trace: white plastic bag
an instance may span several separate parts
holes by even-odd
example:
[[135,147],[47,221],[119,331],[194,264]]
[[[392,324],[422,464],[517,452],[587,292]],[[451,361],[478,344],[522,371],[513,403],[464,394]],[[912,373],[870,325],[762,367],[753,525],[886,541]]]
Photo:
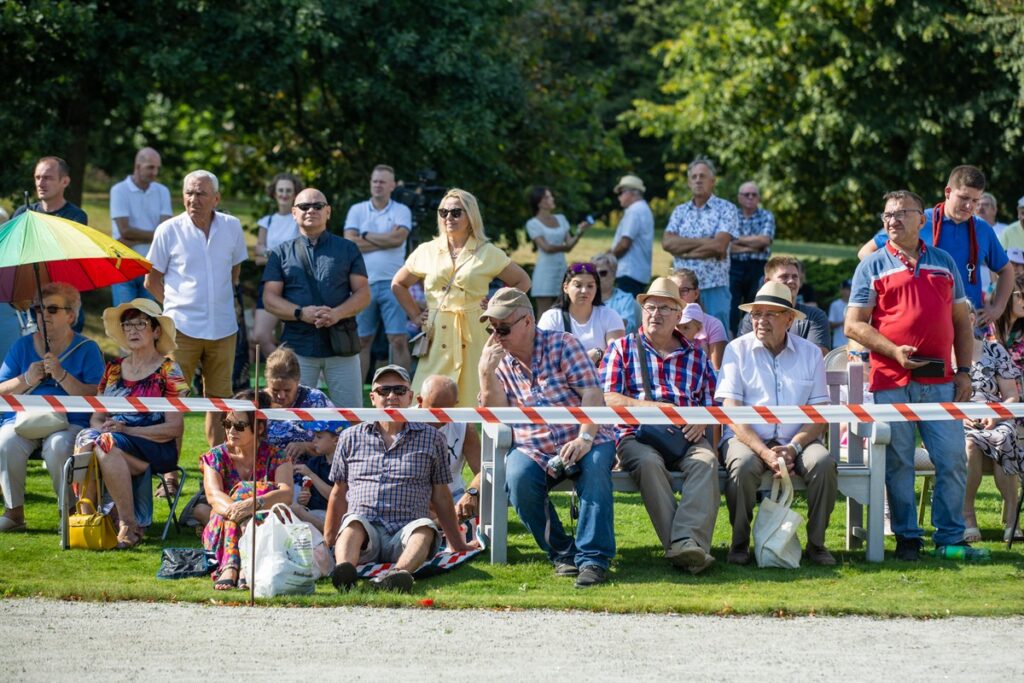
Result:
[[791,509],[794,496],[792,482],[784,459],[779,457],[782,476],[774,480],[770,498],[766,498],[761,501],[753,527],[753,532],[756,560],[759,567],[799,568],[801,556],[801,547],[797,533],[804,521],[802,517]]
[[[312,535],[308,524],[294,518],[289,506],[279,503],[272,507],[264,523],[256,529],[255,571],[254,592],[256,597],[272,597],[278,595],[312,594],[315,590],[315,581],[313,571]],[[241,574],[250,581],[249,574],[252,564],[252,535],[254,526],[251,519],[239,542],[242,570]]]
[[311,533],[312,543],[312,565],[314,580],[318,580],[331,574],[335,566],[335,560],[333,554],[326,544],[323,535],[314,525],[307,523]]

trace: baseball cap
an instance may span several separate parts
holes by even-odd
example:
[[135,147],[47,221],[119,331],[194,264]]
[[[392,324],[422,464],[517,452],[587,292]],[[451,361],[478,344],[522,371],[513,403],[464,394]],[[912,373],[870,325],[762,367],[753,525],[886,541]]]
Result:
[[1022,196],[1022,197],[1018,199],[1017,206],[1017,208],[1020,208],[1024,207],[1024,196]]
[[372,383],[376,383],[379,377],[385,374],[390,373],[398,374],[403,379],[407,382],[411,382],[410,376],[407,370],[402,366],[394,364],[390,364],[381,367],[375,371],[372,379]]
[[1007,256],[1010,262],[1015,264],[1024,265],[1024,249],[1016,248],[1010,248],[1006,250]]
[[479,322],[486,322],[489,318],[502,319],[509,317],[516,309],[525,308],[532,310],[532,305],[527,295],[518,289],[510,287],[503,287],[495,292],[488,302],[487,308],[479,318]]
[[696,321],[704,325],[705,323],[705,315],[700,305],[693,303],[689,303],[683,309],[681,323],[685,324],[692,321]]

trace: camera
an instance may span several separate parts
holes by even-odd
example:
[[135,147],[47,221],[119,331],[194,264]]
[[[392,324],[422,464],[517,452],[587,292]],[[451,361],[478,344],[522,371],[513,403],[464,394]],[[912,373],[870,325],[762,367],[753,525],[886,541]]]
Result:
[[410,228],[409,251],[413,250],[417,244],[432,238],[437,223],[434,215],[447,188],[437,184],[437,171],[428,168],[417,171],[417,182],[408,182],[403,180],[395,189],[392,194],[393,199],[409,207],[411,214],[412,224]]
[[563,477],[573,480],[578,479],[581,473],[581,469],[578,461],[566,466],[560,455],[556,455],[547,462],[548,475],[557,480]]

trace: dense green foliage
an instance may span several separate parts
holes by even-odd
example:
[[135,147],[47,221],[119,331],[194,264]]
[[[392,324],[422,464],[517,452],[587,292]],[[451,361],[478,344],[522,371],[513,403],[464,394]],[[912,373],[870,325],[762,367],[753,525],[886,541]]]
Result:
[[192,168],[207,167],[222,177],[226,197],[257,199],[267,178],[279,169],[299,172],[340,207],[366,195],[366,178],[375,163],[390,162],[407,181],[425,167],[436,169],[440,185],[462,185],[480,196],[489,232],[512,241],[527,215],[524,193],[534,183],[551,184],[573,221],[587,212],[606,216],[616,205],[609,191],[620,173],[638,171],[666,210],[687,197],[681,171],[693,153],[708,153],[723,167],[718,193],[729,198],[743,179],[757,178],[779,220],[780,236],[854,243],[873,231],[880,193],[905,185],[936,200],[949,167],[969,160],[987,170],[1007,220],[1024,166],[1024,10],[1019,0],[760,0],[744,3],[708,1],[444,0],[434,3],[307,0],[139,0],[135,2],[0,0],[0,67],[7,97],[0,113],[0,196],[16,198],[29,186],[31,162],[42,153],[62,154],[73,166],[72,200],[78,200],[87,167],[116,178],[130,171],[134,148],[151,143],[162,151],[168,185]]

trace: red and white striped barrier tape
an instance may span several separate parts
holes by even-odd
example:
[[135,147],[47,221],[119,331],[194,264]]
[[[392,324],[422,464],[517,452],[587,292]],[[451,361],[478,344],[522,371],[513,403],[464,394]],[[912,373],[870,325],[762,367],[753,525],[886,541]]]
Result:
[[[787,424],[853,422],[896,422],[994,418],[999,419],[1024,418],[1024,403],[923,403],[919,404],[867,404],[800,406],[706,407],[679,407],[666,404],[658,407],[594,407],[395,409],[359,408],[264,409],[258,412],[264,419],[309,421],[342,419],[351,422],[373,421],[532,424]],[[15,411],[42,410],[61,412],[170,412],[253,411],[253,403],[242,400],[207,398],[184,399],[62,396],[0,395],[0,401]]]

